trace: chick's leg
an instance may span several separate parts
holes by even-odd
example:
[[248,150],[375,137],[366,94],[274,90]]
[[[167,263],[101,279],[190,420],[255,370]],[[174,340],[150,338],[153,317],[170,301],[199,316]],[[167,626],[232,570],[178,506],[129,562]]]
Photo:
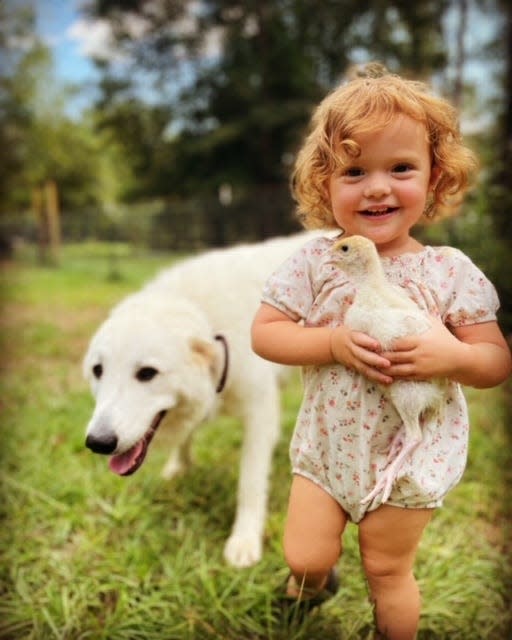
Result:
[[398,431],[392,441],[388,455],[388,464],[371,492],[361,500],[361,504],[368,504],[378,496],[382,491],[381,503],[385,503],[388,499],[402,466],[406,460],[413,452],[421,442],[422,436],[419,421],[419,416],[415,416],[412,420],[408,415],[408,421],[404,421],[404,427]]
[[403,425],[396,433],[393,438],[391,442],[387,457],[387,462],[390,462],[396,458],[403,447],[406,441],[406,430]]

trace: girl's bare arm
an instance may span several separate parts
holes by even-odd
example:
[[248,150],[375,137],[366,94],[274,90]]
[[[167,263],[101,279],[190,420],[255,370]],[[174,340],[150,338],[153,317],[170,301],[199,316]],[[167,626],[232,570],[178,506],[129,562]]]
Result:
[[257,312],[251,329],[252,347],[255,353],[268,360],[288,365],[320,365],[338,362],[356,370],[374,381],[388,384],[393,380],[381,371],[390,365],[390,361],[378,353],[380,347],[377,341],[363,333],[352,331],[343,326],[333,327],[305,327],[279,310],[263,302]]
[[381,354],[390,360],[391,365],[386,372],[395,377],[413,379],[428,379],[434,377],[447,377],[462,384],[479,388],[488,388],[498,385],[510,375],[512,368],[512,362],[510,350],[497,322],[488,322],[453,328],[449,331],[439,320],[435,320],[430,330],[418,336],[411,336],[398,340],[394,346],[394,351]]

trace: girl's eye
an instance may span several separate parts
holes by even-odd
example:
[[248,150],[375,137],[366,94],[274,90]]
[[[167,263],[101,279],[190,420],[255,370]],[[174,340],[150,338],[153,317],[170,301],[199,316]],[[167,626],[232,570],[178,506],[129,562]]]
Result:
[[345,169],[343,173],[343,176],[349,178],[356,178],[361,176],[364,174],[364,170],[362,168],[356,167],[350,167],[346,169]]
[[400,163],[402,164],[395,165],[393,168],[393,173],[405,173],[411,170],[412,166],[406,163]]

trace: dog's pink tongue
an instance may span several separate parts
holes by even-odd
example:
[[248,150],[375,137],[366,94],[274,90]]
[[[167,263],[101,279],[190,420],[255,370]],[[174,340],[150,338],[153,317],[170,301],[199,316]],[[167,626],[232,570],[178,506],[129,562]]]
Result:
[[145,456],[146,445],[143,439],[141,440],[127,451],[122,454],[112,456],[109,462],[110,470],[121,476],[133,474],[139,467]]

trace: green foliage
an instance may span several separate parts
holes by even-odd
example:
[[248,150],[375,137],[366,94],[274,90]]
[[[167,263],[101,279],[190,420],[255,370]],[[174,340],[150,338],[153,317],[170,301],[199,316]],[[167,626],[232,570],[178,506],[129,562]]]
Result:
[[[225,566],[221,550],[234,514],[241,431],[235,419],[220,419],[199,430],[193,449],[195,464],[187,474],[167,484],[158,477],[166,456],[165,434],[158,434],[145,465],[132,478],[119,478],[108,471],[106,459],[87,452],[82,441],[93,403],[80,374],[80,362],[90,335],[113,304],[175,258],[139,256],[123,244],[112,248],[94,244],[64,248],[61,270],[37,268],[31,254],[24,254],[20,262],[4,265],[0,281],[4,312],[2,316],[2,408],[0,568],[0,638],[7,640],[92,639],[103,640],[341,640],[370,638],[371,612],[360,567],[356,527],[349,527],[341,566],[342,584],[340,594],[301,626],[286,627],[271,618],[271,597],[286,575],[280,544],[290,477],[287,448],[300,398],[300,382],[298,376],[283,392],[283,434],[274,458],[264,560],[255,567],[241,571]],[[424,601],[419,640],[502,640],[510,630],[511,618],[507,590],[512,574],[504,537],[509,508],[505,497],[512,483],[510,445],[506,430],[505,387],[493,390],[468,392],[473,423],[469,464],[463,481],[449,496],[424,535],[416,567]],[[109,279],[109,260],[114,250],[121,280]]]
[[92,205],[107,204],[118,199],[121,183],[126,177],[126,171],[120,159],[119,147],[95,132],[93,120],[84,116],[78,123],[65,112],[69,98],[77,93],[78,87],[59,84],[54,76],[54,61],[50,50],[34,33],[34,11],[28,3],[6,3],[0,7],[0,54],[2,61],[0,76],[0,144],[5,151],[0,158],[0,215],[4,218],[31,206],[33,190],[51,179],[57,183],[59,191],[59,203],[63,210],[70,209],[75,212]]
[[510,237],[501,235],[488,209],[484,195],[479,194],[479,198],[471,200],[465,207],[460,216],[446,219],[440,223],[417,229],[417,234],[423,242],[429,244],[454,246],[460,249],[476,263],[493,283],[497,289],[501,305],[498,314],[499,323],[505,335],[510,335],[512,331],[512,288],[509,275],[512,264],[512,256],[510,250]]
[[21,47],[16,45],[16,38],[0,37],[0,52],[8,61],[0,76],[0,142],[7,153],[3,153],[0,162],[0,203],[0,214],[15,208],[26,207],[31,203],[32,189],[50,179],[57,181],[62,192],[62,205],[67,206],[98,201],[99,195],[96,188],[97,174],[95,159],[97,151],[86,123],[77,124],[65,115],[64,108],[72,88],[58,87],[53,77],[53,61],[50,50],[43,43],[33,36],[32,27],[33,16],[25,10],[14,7],[10,13],[6,12],[7,19],[4,28],[13,28],[19,31],[18,38],[32,45]]
[[[356,0],[269,0],[241,3],[237,0],[165,1],[156,12],[151,1],[98,0],[84,4],[83,14],[109,20],[120,56],[113,62],[97,61],[102,74],[97,87],[99,98],[94,108],[73,121],[66,113],[67,101],[76,91],[88,88],[60,85],[54,78],[54,64],[49,49],[34,34],[35,0],[0,3],[0,146],[8,151],[0,156],[0,243],[7,246],[14,236],[35,237],[34,225],[21,225],[20,218],[29,214],[33,188],[47,180],[56,181],[63,215],[62,226],[65,239],[98,237],[109,240],[143,239],[158,248],[187,248],[276,235],[291,231],[293,204],[287,187],[290,167],[314,104],[341,78],[350,62],[379,58],[393,70],[424,78],[434,77],[448,95],[467,97],[471,92],[460,90],[465,63],[474,61],[481,52],[458,50],[460,66],[455,70],[444,29],[447,15],[458,18],[461,44],[468,7],[478,15],[479,3],[456,3],[451,0],[406,1]],[[486,197],[502,231],[508,229],[508,140],[510,97],[510,73],[503,93],[484,107],[498,116],[494,141],[484,163],[493,168]],[[488,37],[496,59],[510,60],[505,46],[510,39],[504,31]],[[157,214],[142,213],[139,227],[119,204],[150,208],[157,199],[162,204]],[[492,16],[502,14],[505,26],[509,3],[487,0],[481,10]],[[229,185],[234,196],[229,207],[219,202],[219,189]],[[144,34],[133,35],[134,18],[144,22]],[[509,296],[504,277],[501,289]]]
[[[399,1],[390,3],[342,1],[318,3],[311,0],[270,0],[242,3],[235,0],[207,0],[203,2],[165,3],[157,15],[146,2],[135,0],[124,8],[117,0],[92,2],[92,12],[109,20],[121,51],[128,53],[140,75],[133,73],[131,65],[119,82],[119,66],[103,62],[103,96],[99,104],[102,120],[122,147],[130,143],[130,130],[124,125],[128,109],[133,132],[140,131],[148,116],[154,120],[155,128],[142,142],[137,133],[133,136],[136,148],[127,161],[132,167],[146,157],[144,146],[151,143],[152,157],[142,171],[133,171],[128,195],[177,195],[188,198],[201,197],[207,206],[223,184],[229,184],[238,195],[240,201],[257,201],[262,189],[287,189],[290,166],[314,106],[342,77],[353,59],[379,57],[391,68],[425,76],[441,68],[446,59],[440,24],[448,6],[446,0],[422,1],[421,8]],[[217,227],[228,224],[233,213],[245,223],[246,235],[251,236],[254,216],[266,216],[259,233],[266,236],[286,232],[293,203],[288,195],[271,214],[244,206],[236,211],[219,209]],[[137,104],[138,81],[141,77],[162,96],[160,107],[173,103],[168,129],[162,129],[158,140],[159,117],[154,108]],[[127,13],[145,20],[145,38],[131,38]],[[206,227],[204,235],[214,244],[220,239]],[[186,16],[187,29],[182,28]],[[164,137],[172,130],[172,138]]]

